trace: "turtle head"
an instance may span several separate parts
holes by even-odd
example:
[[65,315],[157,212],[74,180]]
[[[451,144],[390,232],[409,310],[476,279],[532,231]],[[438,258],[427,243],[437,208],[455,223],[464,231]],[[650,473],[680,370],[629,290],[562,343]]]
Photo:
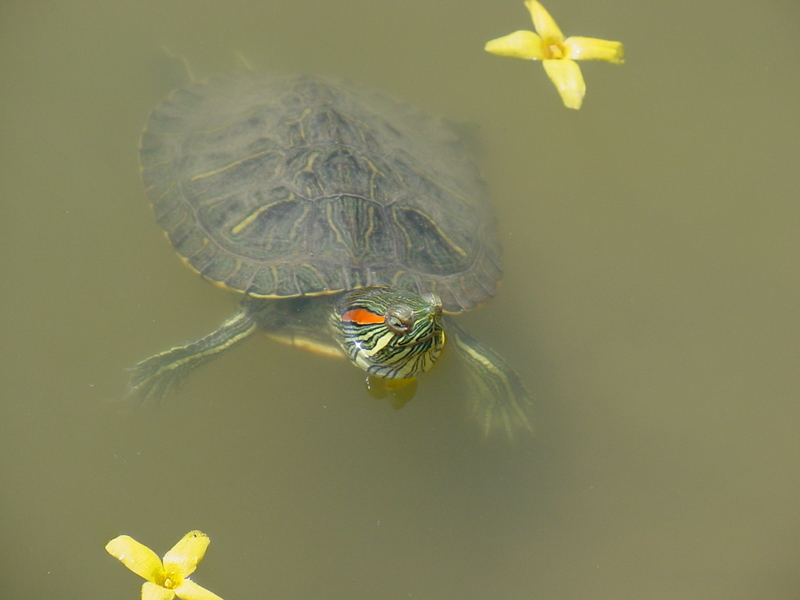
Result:
[[442,324],[442,308],[440,299],[434,294],[417,294],[390,287],[368,287],[344,294],[338,303],[331,318],[336,339],[352,363],[373,376],[386,379],[405,379],[412,378],[432,368],[444,348],[445,336]]

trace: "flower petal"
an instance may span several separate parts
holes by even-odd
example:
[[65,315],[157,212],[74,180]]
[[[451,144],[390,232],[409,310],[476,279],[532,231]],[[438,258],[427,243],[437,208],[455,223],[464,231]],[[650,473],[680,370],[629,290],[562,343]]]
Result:
[[616,64],[622,64],[624,61],[624,48],[621,42],[612,41],[594,38],[580,37],[570,37],[565,40],[564,45],[567,49],[567,57],[576,60],[600,60],[610,62]]
[[564,37],[559,27],[551,16],[537,0],[526,0],[525,4],[530,13],[537,33],[545,40],[550,40],[563,41]]
[[141,593],[142,600],[173,600],[175,593],[171,590],[160,586],[150,582],[145,582],[142,587],[142,595]]
[[182,600],[223,600],[220,597],[192,581],[187,579],[175,590],[175,594]]
[[196,530],[188,533],[164,556],[163,562],[165,571],[172,577],[176,577],[182,579],[192,574],[203,557],[210,542],[208,535]]
[[580,68],[577,63],[572,60],[566,59],[559,60],[544,60],[542,64],[551,80],[554,83],[560,94],[564,104],[567,108],[580,109],[585,93],[585,85]]
[[541,37],[535,33],[530,31],[518,31],[506,36],[492,40],[486,43],[485,50],[496,55],[528,59],[540,60],[544,58]]
[[163,581],[164,571],[161,560],[152,550],[127,535],[121,535],[111,541],[104,547],[110,554],[119,560],[132,571],[150,582],[158,582]]

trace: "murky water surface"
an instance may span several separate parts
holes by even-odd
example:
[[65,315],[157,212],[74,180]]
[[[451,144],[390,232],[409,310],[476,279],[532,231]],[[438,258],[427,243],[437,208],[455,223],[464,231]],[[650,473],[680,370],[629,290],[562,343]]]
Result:
[[[0,589],[5,598],[138,598],[140,580],[102,550],[107,540],[126,532],[162,553],[191,528],[207,532],[213,541],[195,579],[227,600],[265,598],[737,599],[800,597],[800,316],[798,8],[788,2],[563,2],[547,4],[566,33],[623,40],[629,57],[625,65],[584,64],[589,95],[581,112],[564,110],[540,66],[483,52],[485,41],[531,25],[522,1],[187,2],[5,1],[0,9],[0,179],[3,183],[0,237],[2,356],[0,367]],[[458,371],[446,365],[427,378],[418,396],[400,412],[365,395],[361,374],[347,365],[255,339],[201,370],[163,405],[123,414],[113,404],[125,388],[126,368],[148,355],[209,331],[233,311],[232,297],[200,280],[181,264],[153,221],[139,178],[136,145],[147,114],[183,75],[161,47],[188,58],[196,77],[236,67],[238,51],[259,69],[335,74],[394,94],[476,131],[506,253],[504,283],[495,300],[461,321],[515,364],[535,396],[536,437],[510,445],[503,439],[482,440],[476,425],[465,418]]]

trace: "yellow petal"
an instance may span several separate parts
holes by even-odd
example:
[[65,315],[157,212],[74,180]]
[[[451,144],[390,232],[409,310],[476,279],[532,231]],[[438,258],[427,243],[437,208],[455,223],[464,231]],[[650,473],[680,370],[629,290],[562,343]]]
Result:
[[525,4],[530,13],[537,33],[545,40],[550,40],[563,41],[564,37],[559,27],[551,16],[537,0],[526,0]]
[[486,51],[497,55],[527,59],[541,60],[543,56],[542,40],[540,36],[533,32],[529,31],[518,31],[506,36],[489,41],[485,46]]
[[175,594],[182,600],[223,600],[219,596],[200,586],[192,581],[187,579],[175,590]]
[[624,61],[624,51],[623,44],[619,42],[594,38],[580,37],[570,37],[565,40],[564,45],[567,49],[567,57],[576,60],[600,60],[610,62],[616,64],[622,64]]
[[175,593],[171,590],[160,586],[150,582],[145,582],[143,585],[141,594],[142,600],[173,600]]
[[560,94],[564,104],[567,108],[580,109],[585,93],[585,84],[579,67],[577,63],[568,59],[561,60],[544,60],[542,64],[551,80],[554,83]]
[[168,576],[174,581],[180,580],[192,574],[203,557],[210,542],[208,535],[196,530],[188,533],[165,555],[163,561],[164,569]]
[[158,582],[163,581],[164,570],[160,559],[152,550],[126,535],[122,535],[110,541],[105,548],[111,555],[118,559],[133,572],[151,582]]

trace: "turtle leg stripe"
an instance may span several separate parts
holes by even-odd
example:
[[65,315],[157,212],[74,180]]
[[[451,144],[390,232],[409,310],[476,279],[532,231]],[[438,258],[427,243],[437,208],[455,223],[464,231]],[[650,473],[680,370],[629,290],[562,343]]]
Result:
[[178,346],[149,358],[139,363],[133,368],[127,396],[135,398],[142,403],[154,400],[159,401],[184,377],[197,368],[240,343],[256,330],[257,324],[251,313],[246,307],[242,307],[238,313],[223,323],[219,329],[200,339],[182,346]]
[[520,429],[533,430],[527,415],[531,405],[530,394],[525,388],[516,372],[506,361],[493,350],[475,339],[451,319],[447,319],[446,329],[455,341],[454,345],[465,368],[471,388],[470,395],[473,416],[479,419],[486,435],[494,428],[499,426],[505,429],[510,438]]

